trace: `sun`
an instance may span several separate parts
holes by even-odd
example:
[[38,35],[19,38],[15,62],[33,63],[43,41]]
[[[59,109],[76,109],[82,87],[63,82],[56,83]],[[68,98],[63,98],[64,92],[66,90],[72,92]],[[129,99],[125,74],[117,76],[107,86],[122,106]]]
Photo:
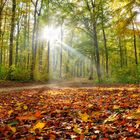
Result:
[[45,26],[42,31],[42,39],[49,41],[54,41],[59,39],[60,35],[60,27],[55,28],[52,26]]

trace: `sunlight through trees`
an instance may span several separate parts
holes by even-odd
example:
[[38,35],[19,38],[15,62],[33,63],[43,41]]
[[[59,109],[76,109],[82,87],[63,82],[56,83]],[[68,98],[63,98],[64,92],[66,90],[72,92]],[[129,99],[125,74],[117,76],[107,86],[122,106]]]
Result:
[[55,80],[70,79],[76,77],[83,77],[92,80],[95,82],[110,82],[139,83],[140,75],[140,68],[139,64],[140,60],[140,12],[139,8],[140,4],[138,0],[133,1],[131,0],[123,0],[125,1],[117,0],[112,1],[110,0],[81,0],[83,1],[75,0],[30,0],[32,1],[24,0],[1,0],[0,3],[0,79],[19,80],[23,81],[34,80]]

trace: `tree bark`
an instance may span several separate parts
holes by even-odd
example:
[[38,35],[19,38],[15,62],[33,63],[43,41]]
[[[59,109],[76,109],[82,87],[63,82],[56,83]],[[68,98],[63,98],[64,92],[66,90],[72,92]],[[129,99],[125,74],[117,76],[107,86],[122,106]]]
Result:
[[10,35],[10,39],[9,52],[9,67],[12,66],[13,62],[13,44],[14,36],[15,22],[16,6],[16,0],[12,0],[12,13],[11,24]]
[[97,36],[96,25],[95,21],[93,24],[93,43],[95,48],[96,58],[96,67],[97,71],[98,81],[101,82],[101,76],[100,63],[100,59],[99,50]]
[[43,41],[39,49],[39,72],[42,72],[43,68],[42,58],[43,56],[43,51],[44,43]]
[[50,41],[48,41],[48,45],[47,56],[47,72],[49,75],[50,69]]
[[91,55],[90,66],[90,71],[89,80],[93,80],[93,54]]
[[133,30],[134,34],[133,38],[134,50],[135,62],[136,65],[138,65],[138,62],[137,51],[136,38],[134,26],[134,22],[133,25]]
[[119,46],[120,58],[120,66],[122,69],[123,65],[123,57],[122,46],[120,36],[119,39]]
[[61,27],[61,40],[60,53],[60,78],[62,78],[62,49],[63,45],[62,47],[63,37],[63,22],[62,20]]
[[34,15],[34,23],[33,28],[32,41],[32,57],[31,68],[31,72],[30,76],[32,80],[34,79],[34,75],[35,63],[35,37],[36,33],[35,35],[36,31],[37,17],[37,12],[38,0],[36,0],[36,2],[34,6],[35,6]]

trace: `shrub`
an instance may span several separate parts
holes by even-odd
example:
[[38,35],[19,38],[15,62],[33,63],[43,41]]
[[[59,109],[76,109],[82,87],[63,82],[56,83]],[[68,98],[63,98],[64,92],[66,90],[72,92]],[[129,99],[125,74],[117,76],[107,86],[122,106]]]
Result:
[[126,67],[116,70],[113,75],[114,75],[114,78],[117,83],[134,83],[135,84],[140,83],[140,67],[138,66],[129,66],[131,67]]
[[4,80],[7,79],[9,71],[9,68],[8,68],[4,66],[0,66],[0,79]]
[[16,67],[12,66],[9,70],[9,78],[10,80],[23,81],[29,81],[30,79],[30,71],[29,70],[18,67]]

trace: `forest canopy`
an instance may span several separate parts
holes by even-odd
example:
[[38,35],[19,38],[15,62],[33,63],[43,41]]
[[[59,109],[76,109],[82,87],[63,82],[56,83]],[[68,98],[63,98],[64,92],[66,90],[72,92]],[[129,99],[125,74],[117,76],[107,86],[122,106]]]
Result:
[[94,81],[94,82],[117,83],[139,83],[140,81],[140,20],[140,0],[59,0],[1,0],[0,3],[0,79],[3,80],[27,81],[32,80],[42,81],[64,79],[69,79],[77,77],[83,77]]

